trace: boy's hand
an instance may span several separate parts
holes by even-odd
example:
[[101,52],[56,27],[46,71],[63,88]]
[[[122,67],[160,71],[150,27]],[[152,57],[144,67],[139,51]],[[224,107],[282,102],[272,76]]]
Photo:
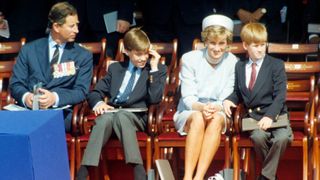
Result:
[[231,117],[232,113],[231,108],[236,108],[236,106],[232,101],[228,100],[224,100],[223,103],[224,111],[229,118]]
[[96,116],[100,115],[106,112],[108,111],[106,110],[114,109],[114,107],[106,104],[105,102],[104,102],[100,104],[92,110],[94,111],[94,112]]
[[151,55],[150,62],[151,70],[153,71],[157,71],[158,69],[158,65],[161,55],[160,57],[160,53],[159,55],[158,52],[151,47],[153,46],[150,46],[149,53]]
[[271,118],[267,117],[263,117],[258,123],[259,128],[263,130],[266,130],[271,127],[272,123],[273,122]]

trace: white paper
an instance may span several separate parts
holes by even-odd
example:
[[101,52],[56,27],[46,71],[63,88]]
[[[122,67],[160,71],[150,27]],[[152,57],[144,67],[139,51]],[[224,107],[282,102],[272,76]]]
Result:
[[[23,107],[20,106],[15,104],[9,104],[5,106],[4,105],[3,109],[11,111],[23,111],[30,110],[30,109]],[[65,106],[54,108],[50,108],[47,110],[61,110],[66,109],[70,107],[71,107],[71,105],[67,105]],[[41,108],[40,110],[42,110]]]
[[[116,32],[117,29],[118,11],[112,11],[112,12],[104,14],[103,16],[105,25],[108,33]],[[134,16],[132,22],[131,26],[135,26],[136,24],[136,22]]]
[[0,29],[0,36],[7,38],[11,37],[10,36],[10,34],[8,22],[7,20],[3,19],[4,22],[7,28],[5,29]]
[[109,113],[118,112],[120,110],[122,110],[132,112],[143,112],[148,111],[148,108],[119,108],[115,109],[111,109],[106,111],[105,113]]

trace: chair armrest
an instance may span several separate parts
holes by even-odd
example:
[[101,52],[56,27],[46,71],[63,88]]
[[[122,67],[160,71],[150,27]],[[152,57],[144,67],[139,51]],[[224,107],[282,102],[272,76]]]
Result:
[[71,132],[71,133],[74,137],[76,135],[80,132],[79,125],[79,114],[83,105],[84,101],[82,102],[81,102],[73,106],[72,117]]
[[152,136],[156,135],[155,134],[156,125],[155,118],[156,120],[157,109],[159,105],[157,104],[152,104],[154,105],[150,105],[148,109],[148,122],[147,133]]
[[242,126],[241,128],[242,124],[242,120],[244,112],[244,108],[243,104],[239,104],[236,108],[234,114],[233,119],[234,117],[233,124],[234,130],[236,134],[240,134],[241,132]]

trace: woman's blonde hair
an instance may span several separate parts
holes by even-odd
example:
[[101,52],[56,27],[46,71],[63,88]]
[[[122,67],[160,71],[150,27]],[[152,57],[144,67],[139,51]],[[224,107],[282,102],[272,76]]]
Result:
[[141,51],[145,51],[149,49],[150,47],[150,41],[146,33],[139,28],[133,28],[127,32],[124,36],[123,40],[124,46],[125,49],[130,51],[132,50]]
[[208,41],[206,40],[219,39],[222,35],[226,35],[227,37],[227,43],[230,44],[232,43],[233,33],[224,27],[220,26],[212,25],[214,26],[209,26],[204,29],[201,33],[201,37],[203,42]]
[[266,28],[263,24],[259,23],[249,23],[245,25],[244,25],[242,29],[240,34],[241,40],[247,44],[256,43],[258,43],[267,42],[268,36]]

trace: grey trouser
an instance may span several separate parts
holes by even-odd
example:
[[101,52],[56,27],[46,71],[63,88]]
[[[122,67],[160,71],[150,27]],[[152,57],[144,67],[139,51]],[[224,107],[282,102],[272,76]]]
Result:
[[126,163],[143,164],[136,135],[136,131],[144,131],[146,127],[145,121],[140,117],[131,112],[121,110],[115,113],[106,113],[100,116],[96,120],[96,124],[93,128],[87,145],[84,153],[82,161],[82,165],[98,166],[100,157],[101,151],[103,147],[109,139],[113,130],[122,144],[123,145]]

